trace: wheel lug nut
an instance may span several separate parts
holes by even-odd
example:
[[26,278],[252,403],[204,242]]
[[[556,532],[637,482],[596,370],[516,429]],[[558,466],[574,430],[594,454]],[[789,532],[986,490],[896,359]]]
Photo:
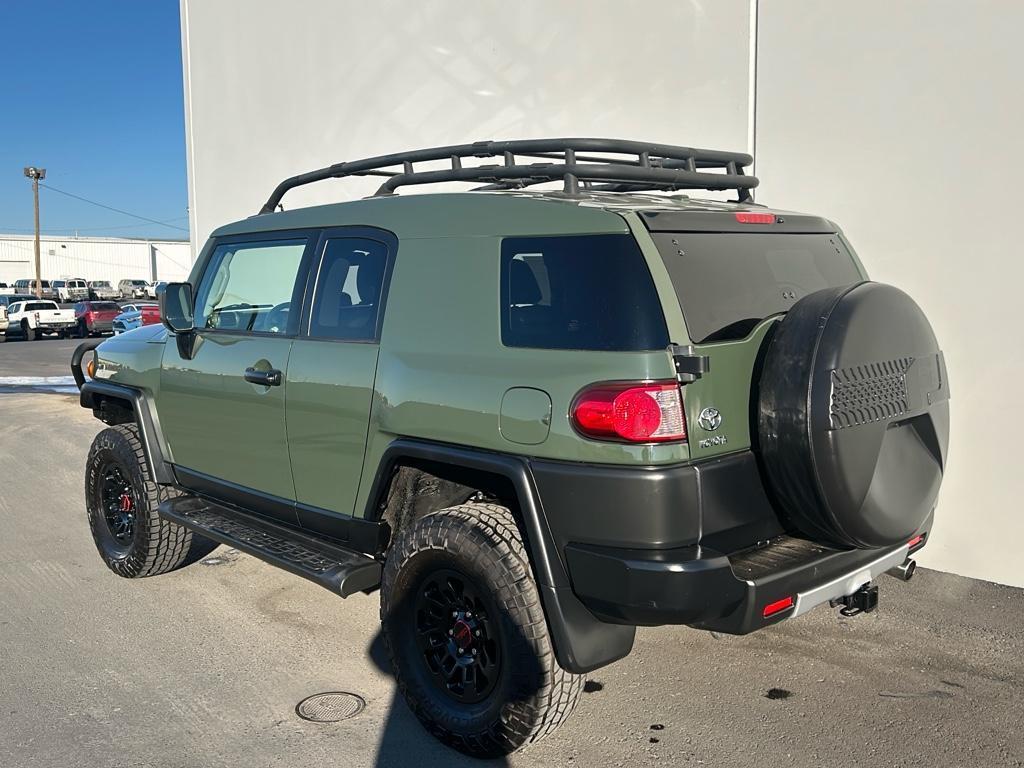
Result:
[[459,615],[457,611],[453,611],[452,616],[454,618],[458,618]]
[[448,632],[449,636],[454,635],[454,631],[453,629],[449,629]]
[[478,628],[474,633],[475,636],[478,637],[481,635],[481,632]]
[[457,648],[457,654],[460,655],[463,653],[463,649],[461,648]]
[[473,648],[472,651],[472,655],[475,656],[476,656],[478,652],[476,648]]
[[466,618],[472,618],[472,612],[467,611],[465,615],[466,615]]

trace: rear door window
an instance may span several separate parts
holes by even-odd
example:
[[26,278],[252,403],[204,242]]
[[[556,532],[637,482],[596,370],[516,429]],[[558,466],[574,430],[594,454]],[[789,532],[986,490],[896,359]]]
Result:
[[801,298],[818,290],[857,283],[862,279],[855,261],[838,236],[829,234],[699,233],[651,233],[662,256],[679,301],[691,340],[698,343],[744,338],[763,319],[787,311]]
[[316,277],[308,331],[309,337],[347,341],[378,341],[387,266],[388,248],[383,242],[359,237],[337,237],[327,239]]
[[501,341],[509,347],[617,351],[663,350],[669,343],[664,317],[649,270],[633,237],[629,235],[588,235],[504,239],[501,253]]

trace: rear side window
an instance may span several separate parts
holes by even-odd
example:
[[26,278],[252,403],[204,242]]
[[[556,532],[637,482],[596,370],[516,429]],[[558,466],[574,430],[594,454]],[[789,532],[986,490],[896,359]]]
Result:
[[377,341],[387,262],[387,247],[383,242],[361,238],[333,238],[327,240],[316,280],[308,335],[313,338],[320,338],[347,341]]
[[506,238],[501,245],[501,342],[510,347],[612,351],[638,351],[664,349],[669,343],[665,321],[650,273],[635,241],[631,235],[588,235],[532,238]]
[[787,311],[798,299],[821,289],[852,284],[862,279],[852,257],[838,236],[829,234],[748,233],[652,233],[676,292],[691,340],[698,343],[744,338],[763,319]]

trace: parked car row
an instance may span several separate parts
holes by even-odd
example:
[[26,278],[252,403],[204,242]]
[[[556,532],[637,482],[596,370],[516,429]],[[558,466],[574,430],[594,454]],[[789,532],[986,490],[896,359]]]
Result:
[[[87,281],[82,278],[64,278],[57,280],[39,280],[41,298],[63,303],[70,303],[87,300],[100,301],[104,300],[157,298],[158,293],[166,283],[162,281],[148,281],[140,279],[122,279],[115,288],[109,281],[103,280]],[[32,295],[36,299],[36,279],[22,279],[9,286],[5,283],[0,283],[0,294]]]
[[158,304],[146,303],[135,303],[120,305],[114,301],[79,301],[70,309],[62,309],[52,300],[38,298],[32,295],[0,295],[0,343],[12,336],[31,341],[48,334],[54,334],[62,338],[73,335],[81,338],[108,333],[120,334],[142,326],[161,322]]

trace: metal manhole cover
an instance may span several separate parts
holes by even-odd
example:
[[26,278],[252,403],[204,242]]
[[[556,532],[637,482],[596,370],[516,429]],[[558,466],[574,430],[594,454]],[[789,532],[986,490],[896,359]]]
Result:
[[296,712],[300,717],[311,722],[326,723],[337,722],[351,718],[359,714],[367,704],[363,698],[355,694],[347,692],[326,692],[309,696],[297,705]]

